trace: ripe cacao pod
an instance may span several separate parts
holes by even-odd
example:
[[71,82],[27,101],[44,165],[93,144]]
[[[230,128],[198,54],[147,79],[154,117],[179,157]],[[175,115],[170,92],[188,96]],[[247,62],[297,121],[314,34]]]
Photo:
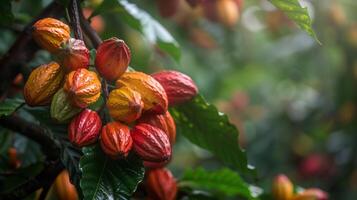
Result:
[[12,147],[8,149],[8,160],[9,158],[8,162],[11,168],[16,169],[18,169],[21,165],[21,160],[19,160],[16,148]]
[[174,120],[169,112],[168,111],[164,114],[159,115],[151,114],[146,114],[139,119],[138,122],[142,123],[146,123],[158,128],[159,128],[164,131],[167,135],[169,139],[171,145],[173,145],[175,143],[176,135],[176,126]]
[[52,53],[56,53],[60,48],[62,43],[66,42],[70,37],[70,30],[69,26],[58,20],[53,18],[45,18],[37,21],[33,26],[33,37],[36,42],[43,48]]
[[57,177],[54,183],[54,188],[58,196],[59,200],[78,200],[78,194],[76,189],[74,185],[70,182],[69,178],[69,174],[67,170],[63,170]]
[[101,92],[101,84],[99,79],[96,73],[83,68],[81,68],[71,72],[67,75],[64,87],[64,89],[68,94],[73,104],[79,107],[84,108],[91,104],[95,102],[99,99]]
[[167,160],[167,161],[160,162],[156,162],[144,161],[143,163],[144,167],[151,169],[162,168],[167,165],[170,161],[171,160]]
[[90,58],[89,50],[86,47],[83,41],[78,39],[70,38],[67,42],[62,45],[62,47],[57,56],[60,64],[68,72],[76,70],[80,68],[86,68],[86,70],[89,66]]
[[166,134],[160,129],[145,123],[139,123],[132,129],[131,133],[133,140],[133,146],[134,150],[144,161],[155,162],[162,162],[170,160],[172,151],[170,143],[168,138]]
[[175,179],[170,171],[164,168],[160,168],[162,169],[158,169],[150,170],[148,171],[145,183],[145,187],[147,191],[149,198],[151,198],[157,200],[174,200],[176,199],[177,189],[177,184]]
[[127,156],[132,147],[133,141],[131,136],[129,127],[125,125],[118,122],[113,122],[106,124],[102,129],[101,134],[101,138],[100,143],[102,148],[105,153],[111,157],[111,158],[116,159],[122,158]]
[[64,76],[64,72],[56,62],[50,62],[52,63],[42,65],[33,70],[30,75],[24,87],[24,98],[27,104],[31,106],[39,106],[46,105],[50,103],[53,96],[60,87]]
[[152,78],[153,77],[161,84],[165,91],[166,92],[170,107],[171,106],[176,105],[190,100],[195,96],[197,95],[198,91],[197,87],[193,81],[190,77],[180,72],[171,70],[166,70],[168,71],[163,71],[152,74]]
[[81,111],[81,108],[72,105],[68,96],[61,87],[54,96],[51,103],[50,112],[51,118],[52,118],[56,121],[62,123],[67,122],[73,117]]
[[112,118],[118,121],[122,121],[128,123],[130,123],[134,121],[140,117],[144,105],[141,99],[141,95],[137,92],[125,86],[118,89],[112,90],[109,95],[107,102],[107,106],[110,114]]
[[280,174],[274,178],[272,189],[272,193],[275,199],[276,200],[289,200],[293,195],[293,185],[287,176]]
[[290,200],[328,200],[329,198],[327,193],[317,188],[309,188],[311,189],[307,189],[291,198]]
[[228,27],[233,27],[238,22],[239,18],[239,9],[236,2],[233,0],[220,0],[216,2],[217,16],[220,22],[224,25]]
[[125,72],[116,82],[116,87],[118,88],[126,86],[138,92],[141,96],[142,100],[144,103],[144,111],[147,111],[158,114],[162,114],[166,112],[168,108],[168,102],[166,93],[164,89],[159,82],[149,75],[141,72]]
[[97,49],[96,57],[95,62],[96,68],[100,74],[102,76],[109,81],[113,81],[119,78],[127,69],[130,62],[131,56],[130,50],[123,40],[113,37],[101,43]]
[[72,120],[68,128],[68,136],[70,141],[75,145],[79,147],[82,147],[93,143],[96,142],[99,136],[102,123],[98,113],[89,109],[84,109],[79,115],[72,119]]

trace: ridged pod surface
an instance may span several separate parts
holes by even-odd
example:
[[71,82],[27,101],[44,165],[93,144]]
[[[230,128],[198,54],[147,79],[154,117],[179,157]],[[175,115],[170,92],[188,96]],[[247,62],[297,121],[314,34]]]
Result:
[[166,112],[168,108],[168,102],[166,93],[164,89],[159,82],[149,75],[141,72],[125,72],[116,82],[116,87],[119,88],[125,86],[130,88],[137,92],[141,95],[142,100],[144,103],[144,110],[149,112],[158,114],[162,114]]
[[276,200],[289,200],[293,195],[293,185],[292,183],[287,176],[281,174],[277,176],[274,179],[272,187],[272,193],[275,199]]
[[84,108],[93,103],[97,101],[100,96],[101,92],[101,84],[99,79],[96,73],[83,68],[81,68],[71,72],[67,75],[64,87],[64,89],[68,94],[73,104],[79,107]]
[[64,73],[59,64],[55,62],[50,62],[52,63],[42,65],[33,70],[30,75],[24,87],[24,97],[27,104],[31,106],[38,106],[47,105],[50,103],[53,96],[60,87],[64,76]]
[[50,112],[51,118],[60,123],[68,122],[68,121],[81,111],[81,108],[77,107],[73,105],[72,104],[66,92],[65,93],[62,87],[54,96],[51,103]]
[[130,151],[132,147],[133,141],[131,136],[129,127],[125,125],[118,122],[110,122],[103,127],[101,132],[101,136],[100,143],[103,150],[107,155],[114,159],[117,159],[122,158],[127,156]]
[[176,181],[174,177],[170,171],[164,168],[160,168],[162,169],[156,169],[152,170],[148,170],[145,182],[145,187],[148,194],[149,198],[157,200],[174,200],[176,199],[177,191],[177,185]]
[[62,22],[56,19],[52,18],[45,18],[37,21],[33,26],[33,32],[32,34],[35,41],[43,48],[52,53],[56,53],[60,48],[62,43],[66,42],[70,37],[70,30],[69,26]]
[[152,78],[153,77],[161,84],[165,91],[166,92],[169,104],[171,106],[183,103],[190,100],[195,96],[196,96],[198,92],[198,88],[190,77],[180,72],[171,70],[165,70],[167,71],[163,71],[152,74]]
[[69,174],[67,170],[63,170],[57,177],[54,183],[54,188],[58,196],[58,199],[61,200],[78,200],[78,194],[76,189],[74,185],[70,182],[69,178]]
[[66,69],[67,72],[73,71],[80,68],[84,68],[88,69],[90,60],[90,56],[89,51],[86,47],[84,42],[81,40],[71,38],[64,44],[63,44],[61,49],[58,54],[58,59],[61,66]]
[[170,141],[171,146],[172,145],[175,143],[176,135],[176,126],[174,120],[169,112],[168,111],[164,114],[159,114],[161,115],[153,114],[146,114],[141,117],[138,121],[140,123],[146,123],[158,128],[159,128],[164,131],[167,135]]
[[153,169],[162,168],[168,164],[169,164],[170,160],[166,160],[168,161],[159,162],[155,162],[145,161],[143,163],[144,167],[151,169]]
[[109,81],[113,81],[119,78],[127,69],[129,65],[131,58],[131,54],[129,48],[124,41],[117,38],[113,37],[102,42],[97,49],[95,64],[96,68],[101,75],[102,76]]
[[167,161],[171,159],[171,154],[172,152],[170,143],[168,138],[166,134],[160,129],[145,123],[140,123],[131,130],[131,134],[133,139],[133,144],[134,150],[144,161],[155,162],[163,162]]
[[93,111],[89,109],[84,109],[81,113],[74,118],[72,120],[68,128],[68,136],[70,141],[75,145],[79,147],[82,147],[93,143],[96,142],[99,136],[102,124],[101,120],[97,112]]

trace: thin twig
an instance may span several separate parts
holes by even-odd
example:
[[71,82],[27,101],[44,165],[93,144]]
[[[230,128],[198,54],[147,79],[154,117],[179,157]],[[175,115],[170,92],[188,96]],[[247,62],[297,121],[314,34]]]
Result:
[[83,40],[83,36],[80,24],[79,15],[79,6],[77,0],[71,0],[71,2],[69,4],[68,12],[69,10],[69,16],[71,21],[70,23],[72,28],[74,32],[75,38],[78,39]]

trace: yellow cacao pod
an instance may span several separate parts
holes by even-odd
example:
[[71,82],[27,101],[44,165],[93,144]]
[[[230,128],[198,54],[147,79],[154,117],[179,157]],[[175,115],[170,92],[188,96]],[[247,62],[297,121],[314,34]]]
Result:
[[167,111],[168,107],[168,102],[166,93],[164,89],[159,82],[149,75],[141,72],[125,72],[116,82],[116,88],[120,88],[124,86],[128,87],[132,89],[140,94],[143,102],[144,102],[144,111],[147,111],[158,114],[163,114]]
[[125,123],[130,123],[134,121],[140,117],[144,105],[141,99],[141,95],[137,92],[125,86],[118,89],[111,91],[108,98],[107,105],[109,112],[112,118],[118,121],[127,122]]
[[293,195],[293,185],[292,183],[286,175],[280,174],[274,178],[272,189],[272,193],[274,197],[275,200],[289,200]]
[[73,104],[79,107],[84,108],[91,104],[95,102],[99,99],[101,92],[101,84],[99,79],[96,73],[83,68],[81,68],[71,72],[67,75],[64,87],[64,89],[68,94]]
[[35,41],[43,48],[52,53],[56,53],[60,48],[62,43],[66,42],[70,37],[70,30],[69,26],[62,22],[56,19],[52,18],[45,18],[37,21],[33,26],[33,32],[32,34]]
[[46,105],[50,103],[53,96],[60,87],[64,76],[64,71],[61,69],[59,64],[55,62],[50,62],[52,63],[42,65],[33,70],[30,75],[25,85],[24,90],[24,97],[27,104],[31,106],[39,106]]

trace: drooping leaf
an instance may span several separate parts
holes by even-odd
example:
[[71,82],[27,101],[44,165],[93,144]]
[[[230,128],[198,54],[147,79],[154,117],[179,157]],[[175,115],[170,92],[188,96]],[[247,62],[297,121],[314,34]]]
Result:
[[308,12],[307,8],[303,8],[300,4],[298,0],[268,0],[279,9],[281,10],[292,20],[302,29],[308,33],[311,36],[319,43],[320,43],[315,33],[312,28],[312,21],[308,13]]
[[14,18],[14,16],[12,12],[12,8],[11,1],[13,0],[5,0],[1,2],[0,11],[0,25],[11,25],[12,22]]
[[113,12],[119,15],[121,20],[126,23],[134,29],[140,32],[147,38],[149,42],[158,46],[162,51],[166,52],[177,61],[179,60],[180,56],[180,49],[178,43],[166,29],[150,15],[145,11],[139,8],[134,4],[130,3],[126,0],[106,0],[93,12],[92,16],[96,15],[103,12]]
[[144,168],[140,159],[130,155],[128,159],[112,160],[103,153],[99,145],[89,147],[84,147],[83,150],[84,155],[80,161],[80,169],[82,172],[82,178],[80,181],[80,185],[83,192],[84,199],[98,200],[105,199],[119,200],[126,199],[130,199],[132,193],[136,190],[137,186],[142,180],[144,176]]
[[249,173],[254,174],[255,172],[250,165],[248,166],[245,152],[240,148],[238,140],[238,130],[234,125],[230,123],[226,115],[218,111],[215,106],[207,103],[201,95],[197,95],[193,100],[182,105],[173,108],[171,111],[177,125],[177,131],[182,134],[193,143],[211,152],[231,167],[238,170],[243,173]]
[[3,116],[8,116],[12,114],[14,112],[21,106],[24,104],[24,100],[22,99],[5,99],[4,101],[0,102],[0,117]]
[[238,195],[247,199],[253,199],[247,184],[243,181],[241,177],[235,172],[226,168],[216,171],[207,171],[202,168],[199,168],[194,170],[190,169],[185,172],[183,177],[180,182],[180,185],[188,186],[192,188],[199,189],[213,190],[224,194],[228,196]]

